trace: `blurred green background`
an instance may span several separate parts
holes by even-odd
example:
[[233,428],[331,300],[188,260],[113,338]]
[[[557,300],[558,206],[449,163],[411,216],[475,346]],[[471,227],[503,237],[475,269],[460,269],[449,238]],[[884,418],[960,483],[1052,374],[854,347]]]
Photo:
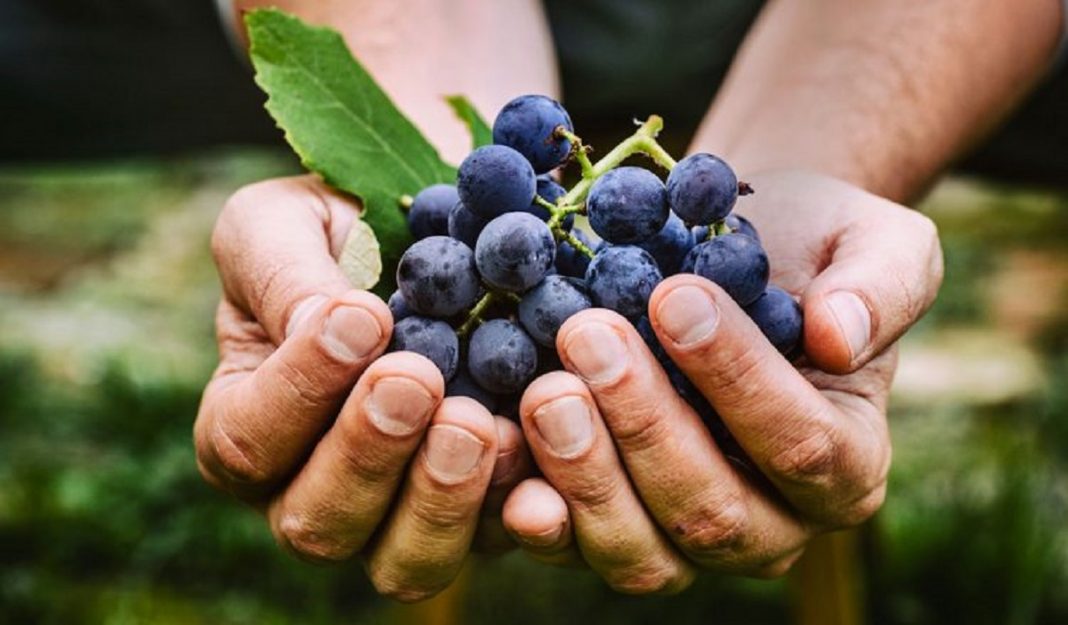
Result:
[[[228,194],[244,183],[295,170],[287,156],[271,151],[231,152],[73,167],[0,168],[0,623],[211,623],[215,624],[452,622],[457,623],[787,623],[798,592],[789,580],[749,581],[707,575],[679,598],[617,597],[589,573],[546,569],[517,554],[473,561],[455,592],[430,615],[375,598],[358,565],[322,569],[279,554],[262,519],[202,484],[194,465],[190,434],[201,389],[215,362],[211,323],[218,290],[207,244],[214,218]],[[960,623],[1068,623],[1068,245],[1068,195],[953,178],[943,181],[922,206],[941,227],[947,260],[946,285],[934,310],[904,341],[891,418],[895,455],[887,506],[860,534],[858,585],[868,622],[895,624]]]

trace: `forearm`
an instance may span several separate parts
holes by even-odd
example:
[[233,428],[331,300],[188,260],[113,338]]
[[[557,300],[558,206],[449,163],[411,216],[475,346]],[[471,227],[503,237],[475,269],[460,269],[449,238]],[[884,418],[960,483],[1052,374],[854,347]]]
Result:
[[789,167],[810,169],[842,178],[876,193],[900,201],[916,197],[947,164],[1006,115],[1034,85],[1051,62],[1063,25],[1060,0],[955,0],[902,2],[898,0],[772,0],[753,28],[715,102],[695,137],[695,147],[723,154],[742,171]]
[[556,93],[558,86],[551,40],[540,3],[534,0],[487,0],[378,2],[371,0],[234,0],[235,12],[263,6],[276,6],[313,23],[328,25],[340,31],[351,49],[391,97],[448,159],[458,162],[470,148],[470,138],[443,101],[443,95],[466,94],[484,115],[491,116],[509,99],[519,93]]

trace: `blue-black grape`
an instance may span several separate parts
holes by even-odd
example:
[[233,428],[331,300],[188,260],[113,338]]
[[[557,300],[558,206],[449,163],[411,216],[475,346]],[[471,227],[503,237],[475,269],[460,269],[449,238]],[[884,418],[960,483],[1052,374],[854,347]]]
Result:
[[658,233],[651,238],[636,244],[651,254],[656,262],[663,276],[669,276],[677,273],[682,262],[687,253],[695,246],[694,235],[678,216],[671,214],[664,226]]
[[632,244],[651,238],[663,228],[669,213],[666,190],[663,183],[650,171],[637,167],[620,167],[604,174],[591,186],[587,199],[587,211],[591,227],[604,240],[614,244]]
[[423,315],[435,317],[449,317],[469,308],[478,298],[481,287],[472,250],[461,242],[445,236],[433,236],[414,243],[402,256],[398,265],[396,275],[397,284],[409,308]]
[[572,149],[570,141],[555,135],[556,128],[562,126],[573,133],[573,126],[567,111],[556,101],[543,95],[525,95],[516,98],[507,103],[499,113],[493,124],[492,134],[494,143],[507,146],[521,153],[538,173],[544,173],[564,163]]
[[496,411],[498,403],[498,398],[492,393],[484,389],[476,383],[474,379],[464,367],[461,367],[446,387],[446,396],[452,397],[461,396],[472,398],[484,406],[491,413]]
[[462,202],[457,202],[449,212],[447,228],[449,236],[462,242],[473,249],[482,230],[489,221],[476,215],[466,208]]
[[518,306],[518,318],[523,327],[535,341],[544,346],[553,347],[559,330],[565,321],[573,315],[592,306],[590,299],[585,292],[584,285],[578,279],[556,275],[547,277],[523,297]]
[[400,290],[395,290],[390,296],[387,303],[395,323],[399,321],[415,314],[407,305]]
[[443,184],[436,184],[422,190],[416,195],[410,208],[407,216],[410,232],[416,240],[432,236],[448,234],[448,220],[451,209],[460,200],[455,185]]
[[587,270],[585,278],[588,292],[592,302],[596,306],[611,309],[630,319],[636,319],[645,314],[650,295],[662,278],[655,261],[649,253],[637,246],[609,246],[597,252]]
[[537,348],[533,340],[515,323],[504,319],[493,319],[482,324],[472,334],[468,348],[468,370],[477,383],[485,389],[495,393],[512,393],[522,390],[531,381],[537,370]]
[[738,182],[735,174],[728,164],[716,156],[705,153],[698,153],[687,157],[678,162],[669,175],[666,184],[671,208],[686,222],[692,224],[710,224],[724,219],[733,208],[738,196]]
[[[559,198],[566,195],[566,190],[552,179],[549,175],[542,175],[537,177],[536,191],[538,196],[551,203],[555,204]],[[548,221],[551,215],[548,209],[542,206],[535,201],[528,207],[527,212],[537,217],[543,221]],[[570,214],[563,219],[560,225],[565,231],[569,231],[573,228],[574,222],[574,214]]]
[[788,355],[796,348],[802,335],[803,320],[801,307],[787,292],[773,285],[769,285],[760,297],[744,309],[750,317],[779,352]]
[[[723,220],[725,225],[729,228],[731,232],[749,236],[759,242],[761,240],[757,231],[750,221],[743,217],[734,213],[732,213]],[[699,225],[692,228],[692,232],[697,243],[703,242],[709,239],[710,225]]]
[[389,348],[389,352],[408,351],[423,355],[434,363],[441,372],[446,382],[452,379],[457,370],[459,362],[459,342],[455,332],[446,322],[419,316],[410,316],[396,323]]
[[478,270],[486,282],[493,287],[516,292],[526,291],[542,280],[554,261],[556,244],[548,225],[526,212],[505,214],[491,221],[483,230],[478,239],[475,250],[475,258]]
[[726,217],[724,221],[727,226],[734,232],[748,236],[759,242],[761,239],[756,229],[748,219],[739,215],[732,213]]
[[722,288],[741,306],[747,306],[758,298],[763,293],[769,279],[769,264],[768,257],[759,243],[748,236],[736,233],[731,233],[717,236],[695,247],[692,251],[692,259],[685,259],[684,264],[692,260],[692,272],[716,283]]
[[469,211],[485,219],[492,219],[508,212],[525,211],[533,200],[536,190],[535,174],[529,162],[519,153],[509,147],[498,145],[490,145],[477,148],[462,162],[458,171],[457,186],[459,198]]
[[[558,244],[555,265],[557,272],[562,275],[579,278],[584,278],[590,260],[588,256],[573,246],[567,241],[563,240]],[[571,234],[587,247],[592,249],[593,245],[583,231],[575,229]]]

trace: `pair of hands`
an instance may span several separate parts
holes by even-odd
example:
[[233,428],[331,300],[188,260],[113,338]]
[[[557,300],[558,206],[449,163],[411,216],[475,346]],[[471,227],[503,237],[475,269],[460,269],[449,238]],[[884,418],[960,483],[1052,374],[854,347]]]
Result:
[[430,362],[409,352],[383,355],[393,324],[382,300],[350,288],[335,262],[359,207],[309,177],[274,180],[246,187],[230,199],[219,220],[212,244],[225,292],[217,320],[221,364],[206,389],[194,431],[199,468],[209,482],[262,509],[279,544],[303,558],[332,561],[361,556],[378,591],[405,601],[426,598],[451,583],[471,547],[497,552],[517,544],[541,561],[588,565],[617,590],[636,593],[681,591],[699,568],[770,577],[785,572],[815,534],[865,521],[883,502],[890,457],[885,405],[896,362],[895,340],[933,303],[943,272],[936,229],[925,217],[839,181],[804,172],[771,172],[747,178],[759,192],[743,203],[771,258],[773,282],[801,298],[805,317],[805,358],[798,369],[777,353],[743,312],[718,287],[693,275],[665,279],[650,300],[650,321],[667,352],[712,403],[753,463],[743,467],[724,455],[692,409],[676,393],[631,324],[607,310],[590,310],[575,316],[561,329],[557,346],[567,371],[550,373],[531,384],[520,405],[521,427],[466,398],[445,398],[442,377]]

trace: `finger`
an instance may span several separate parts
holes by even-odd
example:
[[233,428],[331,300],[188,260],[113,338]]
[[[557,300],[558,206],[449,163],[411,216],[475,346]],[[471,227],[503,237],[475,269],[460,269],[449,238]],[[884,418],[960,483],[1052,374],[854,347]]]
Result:
[[830,263],[806,288],[802,297],[805,353],[815,365],[828,372],[841,374],[857,370],[900,338],[931,306],[940,286],[943,273],[942,255],[936,228],[928,218],[916,212],[892,205],[877,218],[858,220],[848,226],[838,238]]
[[433,418],[425,440],[412,465],[401,495],[367,561],[368,573],[376,589],[381,593],[402,601],[415,601],[427,598],[448,586],[459,572],[473,538],[483,500],[491,478],[498,445],[495,420],[477,401],[464,397],[449,397],[442,402]]
[[261,323],[271,341],[277,345],[304,319],[327,299],[345,293],[351,286],[339,268],[333,253],[339,253],[339,248],[357,213],[357,205],[309,176],[269,180],[245,187],[230,197],[219,218],[212,238],[212,247],[227,298]]
[[198,461],[212,480],[244,499],[259,498],[271,491],[281,480],[291,474],[332,420],[362,371],[385,349],[393,325],[389,310],[381,300],[365,292],[351,291],[325,305],[303,327],[257,367],[254,360],[235,367],[226,351],[230,342],[223,337],[222,365],[206,388],[194,429]]
[[363,547],[387,512],[407,466],[419,445],[431,416],[444,396],[444,382],[436,366],[424,357],[403,352],[385,355],[370,365],[349,397],[333,425],[320,441],[298,474],[270,507],[268,516],[273,532],[283,547],[305,559],[333,561],[346,560]]
[[[890,456],[890,444],[881,401],[834,389],[835,380],[828,380],[827,397],[819,391],[776,351],[744,313],[718,286],[697,276],[676,276],[661,283],[649,301],[654,330],[671,358],[711,403],[741,446],[783,495],[809,519],[830,526],[852,525],[868,517],[882,504]],[[880,397],[890,381],[885,371],[875,367],[858,375],[883,376],[870,382],[874,397]]]
[[532,463],[521,429],[515,421],[499,416],[495,416],[495,423],[497,428],[498,450],[488,491],[483,505],[477,530],[473,543],[473,550],[485,553],[500,553],[513,549],[516,545],[506,530],[502,521],[502,509],[505,501],[512,489],[524,479],[530,476]]
[[552,565],[577,567],[586,565],[575,544],[567,505],[562,496],[543,478],[530,478],[517,485],[508,496],[503,509],[503,523],[508,532],[524,550],[536,560]]
[[592,393],[641,499],[668,536],[692,559],[704,566],[731,573],[758,575],[783,556],[797,550],[809,537],[809,533],[788,511],[746,482],[716,445],[699,416],[674,389],[665,373],[631,324],[615,312],[595,308],[570,318],[559,331],[557,342],[565,367],[582,377]]
[[634,594],[679,592],[693,581],[694,569],[660,533],[633,490],[591,396],[582,381],[566,372],[554,372],[535,380],[527,389],[521,403],[522,423],[532,454],[548,481],[567,502],[579,549],[590,566],[616,590]]

